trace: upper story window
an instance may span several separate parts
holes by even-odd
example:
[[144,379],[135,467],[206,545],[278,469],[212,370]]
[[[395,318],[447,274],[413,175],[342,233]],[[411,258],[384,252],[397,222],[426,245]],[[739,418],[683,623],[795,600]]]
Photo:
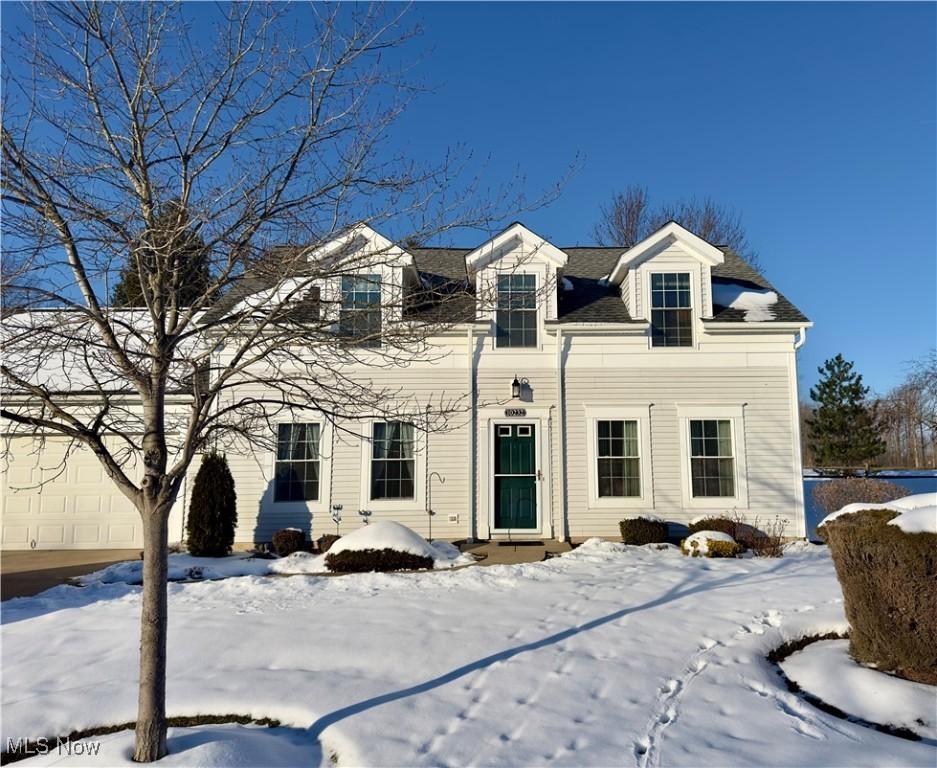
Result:
[[278,502],[293,501],[314,501],[319,499],[320,477],[320,456],[319,452],[320,424],[293,423],[278,425],[274,500]]
[[599,497],[639,497],[641,493],[638,423],[636,420],[600,420],[596,422],[597,455],[597,489]]
[[381,306],[381,289],[380,276],[375,274],[345,276],[341,277],[341,305],[339,323],[340,334],[358,340],[361,346],[370,347],[380,347],[382,323]]
[[652,346],[692,346],[692,309],[690,273],[652,273],[650,277],[651,283],[651,304]]
[[498,276],[497,289],[496,344],[499,347],[537,347],[537,321],[536,276],[528,274],[515,274]]
[[371,491],[370,496],[371,500],[390,499],[414,499],[415,465],[415,449],[414,428],[412,424],[401,422],[376,422],[373,427],[371,470]]
[[706,420],[690,420],[690,449],[692,493],[693,497],[735,497],[735,464],[732,435],[732,421],[728,419],[708,419]]

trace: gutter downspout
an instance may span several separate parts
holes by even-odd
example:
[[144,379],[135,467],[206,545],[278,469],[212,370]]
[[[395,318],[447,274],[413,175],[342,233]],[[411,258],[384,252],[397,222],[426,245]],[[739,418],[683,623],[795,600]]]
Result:
[[806,340],[806,327],[802,326],[799,331],[799,337],[797,341],[795,341],[793,349],[798,350],[803,346]]
[[469,445],[470,492],[467,496],[467,512],[469,527],[468,539],[472,542],[477,541],[476,498],[477,467],[476,442],[476,411],[477,407],[474,388],[474,337],[472,325],[470,323],[466,331],[467,350],[468,391],[470,400]]
[[566,480],[567,463],[566,458],[565,411],[565,400],[563,366],[563,330],[557,326],[556,339],[557,393],[557,428],[560,471],[558,475],[558,487],[560,518],[558,531],[555,535],[559,541],[564,543],[567,539]]
[[809,540],[809,533],[806,521],[806,506],[804,497],[803,474],[803,460],[802,456],[799,401],[796,352],[803,346],[806,340],[806,327],[801,327],[798,340],[793,344],[793,352],[789,359],[789,382],[792,417],[792,428],[794,463],[794,492],[795,504],[800,510],[797,533],[805,540]]

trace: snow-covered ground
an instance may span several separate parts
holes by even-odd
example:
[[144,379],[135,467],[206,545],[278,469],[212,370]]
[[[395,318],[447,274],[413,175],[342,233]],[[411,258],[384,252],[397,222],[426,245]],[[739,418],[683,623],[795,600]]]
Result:
[[[222,558],[197,557],[184,553],[169,554],[169,577],[170,581],[193,580],[214,580],[247,575],[261,575],[269,572],[272,560],[252,557],[245,553],[236,553]],[[143,563],[140,559],[117,563],[78,578],[79,583],[84,585],[117,583],[142,584]]]
[[807,692],[848,714],[870,722],[908,729],[922,737],[937,742],[937,691],[934,687],[898,678],[858,664],[848,654],[849,640],[827,640],[811,644],[781,662],[781,666],[787,676]]
[[[278,719],[288,731],[263,731],[263,738],[283,739],[282,749],[308,749],[308,764],[349,766],[450,765],[814,766],[935,765],[935,744],[902,740],[822,713],[788,691],[764,654],[789,639],[846,629],[840,590],[825,548],[802,545],[780,560],[687,558],[675,550],[592,542],[567,555],[540,563],[411,574],[364,574],[338,578],[252,576],[170,585],[168,708],[171,715],[233,713]],[[140,587],[99,583],[84,589],[59,587],[40,596],[5,602],[2,614],[2,738],[51,735],[134,718]],[[253,730],[214,727],[172,732],[173,764],[221,765],[232,752],[217,740],[255,737]],[[131,741],[127,734],[112,737],[111,748],[125,755]]]

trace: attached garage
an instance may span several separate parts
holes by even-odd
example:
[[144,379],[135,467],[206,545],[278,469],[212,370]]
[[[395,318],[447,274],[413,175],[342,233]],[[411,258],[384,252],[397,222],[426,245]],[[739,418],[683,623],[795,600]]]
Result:
[[38,441],[30,437],[11,438],[2,477],[2,549],[85,549],[130,548],[142,546],[142,529],[138,513],[129,501],[109,479],[95,456],[86,449],[74,449],[66,455],[68,440],[49,437],[40,451]]

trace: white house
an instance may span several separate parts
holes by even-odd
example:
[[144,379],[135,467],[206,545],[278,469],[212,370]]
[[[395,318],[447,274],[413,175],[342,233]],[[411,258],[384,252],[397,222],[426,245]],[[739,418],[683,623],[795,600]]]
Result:
[[[432,307],[413,306],[410,312],[462,312],[433,342],[434,353],[403,367],[370,366],[366,347],[353,374],[398,387],[415,406],[445,397],[466,403],[462,417],[451,418],[445,430],[425,432],[406,422],[369,420],[333,427],[313,411],[276,424],[277,450],[247,449],[228,455],[238,491],[238,542],[269,541],[277,528],[300,527],[313,537],[335,531],[329,512],[341,507],[344,531],[361,524],[363,510],[371,520],[391,518],[438,539],[581,539],[591,536],[616,537],[622,517],[645,512],[679,524],[704,514],[739,514],[750,520],[787,519],[786,536],[805,536],[795,353],[811,323],[739,256],[671,222],[632,248],[556,247],[517,222],[475,249],[396,247],[366,226],[309,255],[319,259],[394,247],[394,259],[382,258],[380,267],[321,288],[334,294],[358,328],[388,321],[381,307],[394,295],[419,296],[422,285],[454,287]],[[93,456],[71,454],[61,475],[38,487],[42,470],[29,437],[16,437],[4,478],[3,548],[138,546],[143,540],[134,510],[107,481]],[[257,284],[246,282],[208,314],[263,296]],[[172,520],[171,539],[183,538],[185,500],[181,500]],[[48,440],[43,452],[55,459],[56,443]]]

